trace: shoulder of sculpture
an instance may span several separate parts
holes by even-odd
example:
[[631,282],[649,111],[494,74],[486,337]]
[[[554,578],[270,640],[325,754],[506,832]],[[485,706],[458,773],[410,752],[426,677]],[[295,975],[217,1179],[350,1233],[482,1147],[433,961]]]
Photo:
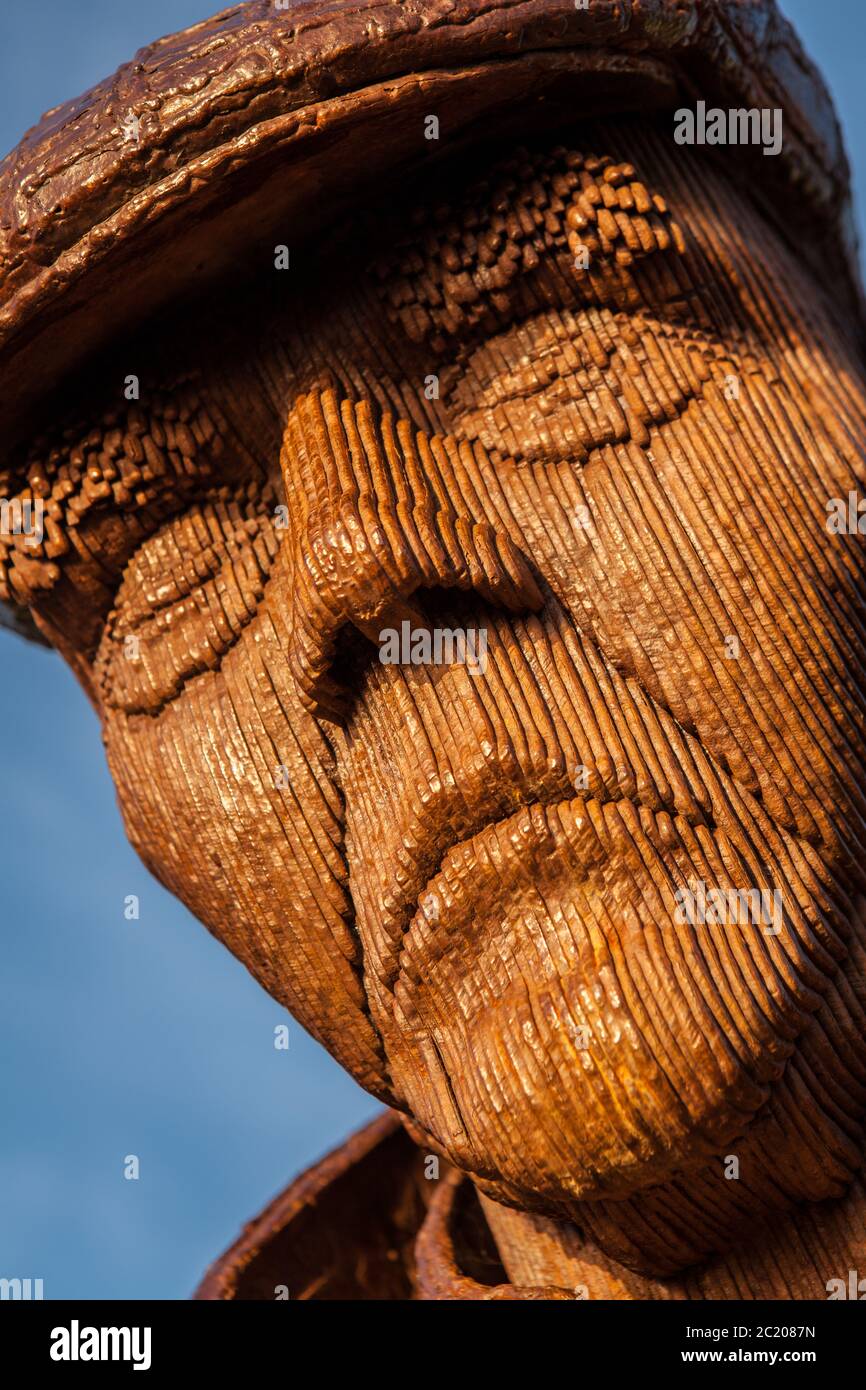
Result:
[[411,1299],[414,1295],[412,1270],[414,1242],[425,1213],[420,1174],[421,1154],[394,1112],[385,1112],[293,1181],[243,1231],[237,1240],[210,1267],[194,1296],[198,1300],[249,1301],[347,1299]]

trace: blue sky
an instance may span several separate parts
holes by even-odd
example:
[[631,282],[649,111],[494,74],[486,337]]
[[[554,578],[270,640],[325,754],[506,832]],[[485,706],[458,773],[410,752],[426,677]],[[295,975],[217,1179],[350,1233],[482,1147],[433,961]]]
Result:
[[[378,1108],[141,866],[125,839],[92,711],[59,658],[0,633],[0,722],[6,742],[0,801],[4,869],[0,951],[0,1276],[43,1278],[46,1297],[186,1297],[209,1262],[276,1190]],[[209,0],[39,0],[39,4],[5,3],[0,13],[0,152],[10,149],[43,111],[103,78],[143,43],[206,17],[218,7]],[[866,96],[862,67],[862,0],[785,0],[784,6],[831,86],[845,129],[863,227]],[[274,1051],[273,1028],[290,1021],[290,1051]],[[125,921],[123,899],[134,892],[141,900],[140,921]],[[140,1179],[126,1182],[122,1166],[128,1153],[140,1157]],[[861,30],[853,43],[849,23]]]

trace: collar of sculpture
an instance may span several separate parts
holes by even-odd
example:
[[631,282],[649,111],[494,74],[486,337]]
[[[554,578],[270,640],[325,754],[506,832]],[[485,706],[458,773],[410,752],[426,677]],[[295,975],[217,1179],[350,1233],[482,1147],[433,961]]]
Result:
[[512,1284],[484,1215],[483,1201],[470,1180],[417,1144],[396,1112],[386,1111],[288,1186],[263,1212],[246,1226],[237,1241],[211,1266],[194,1297],[201,1300],[273,1301],[285,1298],[302,1300],[521,1301],[648,1300],[827,1299],[826,1267],[842,1268],[842,1251],[861,1269],[866,1261],[866,1191],[859,1176],[844,1199],[802,1207],[795,1229],[784,1216],[759,1221],[749,1237],[723,1255],[668,1279],[648,1278],[613,1261],[576,1227],[570,1232],[575,1280],[569,1284]]

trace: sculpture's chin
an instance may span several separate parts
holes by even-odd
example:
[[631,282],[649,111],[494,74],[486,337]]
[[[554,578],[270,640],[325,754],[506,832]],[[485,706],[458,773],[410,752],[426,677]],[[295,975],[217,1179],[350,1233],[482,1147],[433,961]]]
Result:
[[[742,1135],[780,1075],[806,1011],[788,956],[797,916],[730,924],[684,921],[677,889],[689,880],[742,888],[762,881],[744,849],[707,827],[692,827],[624,800],[606,803],[576,799],[556,806],[530,806],[456,847],[430,884],[405,939],[393,998],[398,1040],[390,1051],[396,1084],[416,1118],[459,1164],[523,1206],[563,1214],[578,1200],[624,1197],[702,1163]],[[792,988],[771,998],[772,979],[784,974]],[[732,848],[744,881],[731,873]]]

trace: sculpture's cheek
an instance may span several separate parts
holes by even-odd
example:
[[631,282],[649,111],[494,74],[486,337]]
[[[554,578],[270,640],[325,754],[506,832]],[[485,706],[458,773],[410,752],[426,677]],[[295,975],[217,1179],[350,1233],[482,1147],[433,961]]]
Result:
[[334,759],[320,727],[300,702],[287,664],[286,598],[275,575],[257,611],[224,653],[217,669],[193,674],[155,714],[106,710],[104,728],[107,753],[130,840],[154,873],[303,1025],[367,1088],[387,1101],[389,1094],[381,1048],[369,1020],[342,849],[342,804],[333,779]]
[[510,530],[571,617],[619,672],[633,678],[653,701],[699,738],[710,755],[760,800],[777,824],[826,852],[837,864],[849,849],[855,862],[864,858],[860,828],[866,821],[862,774],[866,710],[852,638],[866,592],[860,536],[832,535],[827,526],[829,500],[855,489],[866,446],[866,410],[862,386],[850,381],[843,401],[831,379],[827,359],[815,348],[812,383],[798,379],[793,361],[766,362],[740,381],[738,398],[726,399],[719,379],[681,417],[654,428],[645,443],[621,442],[598,450],[583,468],[574,462],[489,465],[492,521]]

